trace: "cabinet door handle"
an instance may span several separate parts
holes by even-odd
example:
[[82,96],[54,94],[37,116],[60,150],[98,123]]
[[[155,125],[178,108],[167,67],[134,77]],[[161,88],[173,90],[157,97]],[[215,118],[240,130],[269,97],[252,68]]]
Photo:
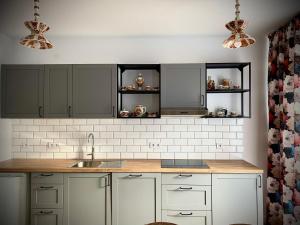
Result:
[[180,212],[179,215],[182,216],[190,216],[194,214],[192,212],[188,213],[184,213]]
[[42,118],[43,117],[42,112],[43,107],[41,106],[39,106],[38,113],[39,113],[39,117]]
[[53,189],[55,187],[53,186],[40,186],[40,189]]
[[258,175],[258,188],[262,188],[262,176],[260,175]]
[[40,176],[45,177],[49,177],[55,175],[53,174],[40,174]]
[[178,177],[181,178],[185,178],[192,177],[192,174],[179,174]]
[[204,194],[204,205],[208,204],[207,203],[207,196],[206,198],[207,194],[205,189]]
[[175,190],[192,190],[192,187],[180,187]]
[[201,99],[200,102],[201,106],[204,106],[204,95],[201,95]]
[[142,174],[129,174],[128,177],[131,178],[135,178],[142,177]]
[[53,214],[53,211],[41,211],[38,213],[43,214]]
[[71,108],[73,107],[69,106],[68,107],[68,116],[71,117]]
[[115,117],[115,106],[113,106],[112,109],[112,116]]

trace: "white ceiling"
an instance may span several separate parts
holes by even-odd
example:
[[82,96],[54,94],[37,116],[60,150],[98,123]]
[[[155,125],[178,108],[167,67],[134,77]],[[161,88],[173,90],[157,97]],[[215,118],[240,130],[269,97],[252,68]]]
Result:
[[[41,20],[49,25],[51,29],[48,34],[50,36],[168,36],[170,35],[179,36],[225,35],[229,32],[225,29],[224,24],[234,18],[234,0],[40,0],[41,14]],[[241,0],[241,17],[249,22],[248,34],[266,34],[276,28],[280,25],[286,23],[291,17],[300,12],[300,0]],[[24,20],[29,20],[33,18],[33,0],[0,0],[0,33],[13,37],[22,36],[28,33],[23,24]]]

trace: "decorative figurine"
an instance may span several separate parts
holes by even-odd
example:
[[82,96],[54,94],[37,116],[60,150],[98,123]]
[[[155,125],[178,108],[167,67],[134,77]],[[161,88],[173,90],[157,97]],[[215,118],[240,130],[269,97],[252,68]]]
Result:
[[138,86],[139,89],[141,89],[144,83],[144,79],[142,73],[139,73],[138,76],[135,81]]
[[212,81],[210,75],[208,78],[207,86],[207,90],[215,90],[215,83],[213,79]]

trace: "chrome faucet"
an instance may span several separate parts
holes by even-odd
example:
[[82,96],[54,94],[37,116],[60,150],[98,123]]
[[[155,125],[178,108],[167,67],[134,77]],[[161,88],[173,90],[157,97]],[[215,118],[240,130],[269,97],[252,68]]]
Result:
[[94,160],[95,156],[94,158],[95,153],[94,142],[94,134],[92,133],[91,132],[88,136],[88,143],[90,143],[90,137],[92,140],[92,153],[86,155],[91,155],[91,159]]

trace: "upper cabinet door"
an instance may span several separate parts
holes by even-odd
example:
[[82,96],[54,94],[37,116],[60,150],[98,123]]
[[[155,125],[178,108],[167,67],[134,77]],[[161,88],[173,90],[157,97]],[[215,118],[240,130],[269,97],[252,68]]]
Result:
[[94,118],[115,117],[116,92],[116,72],[117,70],[116,65],[73,65],[73,108],[72,112],[74,117],[81,118]]
[[163,64],[161,67],[161,92],[162,108],[199,108],[206,106],[205,99],[205,64]]
[[45,117],[65,118],[71,117],[72,109],[72,65],[46,65],[45,68],[45,89],[44,87]]
[[2,117],[7,118],[34,118],[43,117],[43,91],[44,69],[44,65],[7,65],[2,67]]

